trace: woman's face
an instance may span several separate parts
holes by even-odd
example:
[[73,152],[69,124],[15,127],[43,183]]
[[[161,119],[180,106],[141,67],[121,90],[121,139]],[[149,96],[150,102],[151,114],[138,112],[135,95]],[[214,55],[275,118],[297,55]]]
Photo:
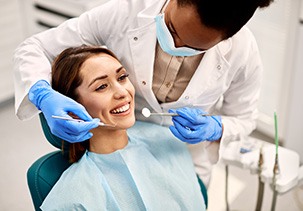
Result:
[[130,127],[135,123],[134,106],[134,97],[135,91],[133,86],[129,79],[126,71],[120,63],[116,59],[109,55],[104,53],[99,54],[91,57],[84,62],[80,70],[80,76],[83,80],[82,84],[75,90],[79,96],[78,100],[86,109],[93,118],[98,118],[103,122],[109,124],[116,124],[116,129],[125,129]]

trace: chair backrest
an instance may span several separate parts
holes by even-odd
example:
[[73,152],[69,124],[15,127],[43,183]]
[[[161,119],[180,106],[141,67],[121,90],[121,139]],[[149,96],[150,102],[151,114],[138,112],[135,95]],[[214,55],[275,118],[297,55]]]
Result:
[[[43,156],[33,163],[30,167],[27,172],[27,179],[28,185],[31,195],[35,210],[40,210],[39,206],[40,207],[43,201],[51,189],[60,177],[63,172],[70,166],[67,155],[68,151],[66,151],[64,155],[61,150],[57,150],[57,151],[49,153]],[[45,136],[50,143],[57,148],[60,149],[62,145],[62,140],[51,133],[50,129],[47,123],[45,118],[41,112],[39,116],[40,118],[40,122]],[[64,149],[68,149],[68,145],[66,142]]]
[[[61,149],[62,145],[62,139],[52,134],[50,129],[44,116],[43,113],[40,113],[39,116],[40,121],[44,134],[46,138],[49,142],[50,143],[54,146],[59,149]],[[68,143],[66,142],[64,142],[64,149],[68,149]]]
[[57,150],[57,151],[47,154],[40,158],[31,165],[27,172],[27,179],[28,185],[31,195],[35,210],[40,210],[39,206],[40,207],[43,201],[51,189],[57,181],[61,175],[70,165],[70,164],[66,158],[61,152],[61,150]]
[[[36,210],[40,210],[39,206],[40,207],[43,201],[51,189],[60,177],[63,172],[71,165],[68,161],[68,151],[66,150],[65,151],[64,155],[61,150],[58,150],[43,156],[33,163],[28,170],[27,175],[27,180],[33,203]],[[40,115],[40,120],[43,131],[48,141],[54,146],[60,149],[62,145],[62,140],[51,133],[50,129],[47,123],[45,118],[41,112]],[[197,177],[206,206],[207,208],[208,202],[207,189],[199,177]],[[68,150],[68,143],[65,143],[64,148]]]

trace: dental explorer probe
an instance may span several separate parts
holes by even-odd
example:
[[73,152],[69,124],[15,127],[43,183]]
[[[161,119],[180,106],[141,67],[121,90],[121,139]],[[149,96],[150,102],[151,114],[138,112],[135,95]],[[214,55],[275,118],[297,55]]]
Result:
[[[143,108],[142,111],[143,116],[147,118],[151,116],[179,116],[179,114],[175,113],[153,113],[147,108]],[[201,114],[201,116],[212,116],[214,115],[208,114]]]
[[[71,118],[60,116],[52,115],[52,119],[53,118],[64,120],[70,121],[81,122],[85,122],[84,120],[80,119],[75,119],[71,117]],[[106,124],[102,122],[97,123],[100,125],[98,126],[115,127],[116,125],[117,124],[112,125],[110,124]]]

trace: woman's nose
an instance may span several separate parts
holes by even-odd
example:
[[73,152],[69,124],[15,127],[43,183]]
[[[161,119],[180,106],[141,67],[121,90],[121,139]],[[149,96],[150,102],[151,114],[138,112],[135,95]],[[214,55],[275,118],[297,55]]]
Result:
[[119,84],[120,85],[116,85],[114,89],[114,98],[116,99],[120,99],[126,97],[128,92],[127,93],[127,89],[123,86]]

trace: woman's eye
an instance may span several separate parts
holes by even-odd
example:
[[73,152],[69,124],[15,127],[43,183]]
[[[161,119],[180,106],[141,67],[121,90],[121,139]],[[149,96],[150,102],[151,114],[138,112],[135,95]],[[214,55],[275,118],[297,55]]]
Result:
[[103,84],[97,88],[96,91],[105,89],[107,86],[107,84]]
[[121,75],[118,79],[118,81],[122,81],[126,79],[129,75],[130,74],[125,74]]

